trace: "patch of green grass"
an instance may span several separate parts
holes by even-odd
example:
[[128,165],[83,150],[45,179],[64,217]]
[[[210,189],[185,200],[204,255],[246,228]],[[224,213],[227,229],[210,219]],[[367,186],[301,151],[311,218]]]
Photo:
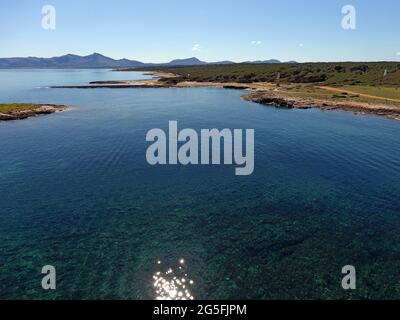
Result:
[[365,94],[370,95],[377,96],[390,99],[396,99],[400,100],[400,87],[375,86],[344,86],[343,89],[347,90],[361,94]]
[[[280,88],[280,93],[285,96],[295,98],[295,97],[319,99],[325,100],[344,101],[352,101],[371,104],[383,104],[387,105],[400,107],[400,103],[398,102],[379,99],[362,96],[351,94],[343,94],[340,92],[336,93],[326,90],[322,89],[317,86],[308,84],[309,85],[285,85]],[[340,87],[340,89],[349,90],[355,92],[362,92],[357,90],[352,86],[347,87]],[[388,88],[388,92],[395,91],[397,88]],[[370,91],[364,93],[373,95]],[[381,95],[375,95],[378,96],[383,96]]]
[[33,110],[38,108],[42,106],[37,104],[23,103],[13,103],[9,104],[0,104],[0,113],[8,113],[21,111],[32,110]]

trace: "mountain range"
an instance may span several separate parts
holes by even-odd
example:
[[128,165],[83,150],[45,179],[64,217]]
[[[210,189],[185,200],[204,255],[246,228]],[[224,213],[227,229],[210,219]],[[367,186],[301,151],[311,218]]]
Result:
[[[129,68],[150,67],[161,66],[165,67],[186,66],[196,66],[214,64],[214,65],[227,64],[234,64],[235,62],[230,61],[208,62],[202,61],[195,57],[184,59],[179,59],[173,60],[167,63],[145,63],[134,60],[122,59],[116,60],[97,53],[86,56],[82,56],[69,54],[58,57],[46,58],[30,57],[0,58],[0,68],[80,68]],[[255,61],[248,61],[244,63],[281,63],[281,61],[272,59],[273,60]],[[295,63],[297,62],[291,61],[290,63]]]

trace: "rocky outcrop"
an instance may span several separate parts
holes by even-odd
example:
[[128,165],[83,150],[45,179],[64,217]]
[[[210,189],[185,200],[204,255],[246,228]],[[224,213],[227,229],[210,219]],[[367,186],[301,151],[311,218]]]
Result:
[[66,110],[66,106],[56,105],[42,105],[31,109],[18,111],[13,111],[5,113],[0,113],[0,121],[20,120],[39,115],[51,114],[57,112]]
[[378,115],[397,120],[400,120],[400,108],[388,105],[373,104],[351,101],[336,101],[319,99],[298,97],[291,97],[285,96],[278,92],[272,91],[255,91],[247,95],[243,96],[243,99],[265,105],[271,105],[279,108],[298,109],[303,109],[318,108],[324,110],[340,110],[352,112],[356,114],[371,114]]

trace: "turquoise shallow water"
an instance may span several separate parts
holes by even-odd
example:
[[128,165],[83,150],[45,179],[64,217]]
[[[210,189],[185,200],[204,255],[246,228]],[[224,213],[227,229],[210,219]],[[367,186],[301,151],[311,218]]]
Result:
[[[69,111],[53,115],[0,124],[0,299],[154,299],[153,274],[172,268],[178,271],[180,258],[185,260],[183,274],[194,281],[191,291],[195,298],[223,299],[242,298],[270,299],[329,298],[400,298],[400,123],[375,116],[355,116],[350,113],[276,109],[240,100],[241,91],[210,88],[85,90],[47,89],[49,85],[75,84],[98,80],[144,78],[141,74],[112,72],[105,70],[1,70],[0,75],[0,101],[59,103],[72,106]],[[255,173],[247,177],[236,177],[232,166],[180,166],[150,167],[146,162],[146,132],[153,127],[167,129],[169,120],[178,120],[179,128],[254,128],[256,133],[255,146]],[[347,292],[341,289],[341,268],[348,263],[357,267],[357,291]],[[57,290],[48,292],[41,288],[41,268],[49,263],[57,269]]]

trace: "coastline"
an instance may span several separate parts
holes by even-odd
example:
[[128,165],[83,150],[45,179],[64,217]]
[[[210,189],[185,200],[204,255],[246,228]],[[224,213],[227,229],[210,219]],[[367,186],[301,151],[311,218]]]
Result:
[[[67,107],[63,105],[43,104],[0,104],[0,121],[4,121],[21,120],[40,115],[44,115],[51,114],[57,112],[66,111]],[[1,110],[5,108],[10,109],[6,111]]]
[[[305,92],[310,92],[310,86],[288,85],[284,85],[277,87],[276,84],[265,82],[242,83],[234,82],[215,82],[181,81],[177,80],[177,75],[160,71],[151,71],[144,74],[153,76],[153,79],[145,80],[98,81],[91,82],[87,85],[69,86],[53,86],[50,88],[77,89],[111,89],[134,88],[181,88],[210,87],[243,90],[248,90],[251,92],[242,96],[244,100],[266,105],[271,105],[278,108],[299,109],[306,109],[317,108],[323,110],[340,110],[354,113],[355,114],[370,114],[384,117],[395,120],[400,120],[400,100],[389,99],[350,92],[343,92],[344,90],[320,86],[311,89],[331,93],[332,89],[338,92],[342,92],[342,96],[334,95],[328,98],[315,97]],[[372,98],[367,101],[363,101],[362,98]]]
[[299,97],[286,97],[278,93],[280,92],[268,91],[256,91],[242,97],[243,99],[265,105],[272,105],[279,108],[296,109],[307,109],[316,108],[327,111],[338,110],[350,112],[357,114],[370,114],[384,117],[395,120],[400,120],[400,108],[382,104],[371,104],[352,101],[336,101],[320,99]]

